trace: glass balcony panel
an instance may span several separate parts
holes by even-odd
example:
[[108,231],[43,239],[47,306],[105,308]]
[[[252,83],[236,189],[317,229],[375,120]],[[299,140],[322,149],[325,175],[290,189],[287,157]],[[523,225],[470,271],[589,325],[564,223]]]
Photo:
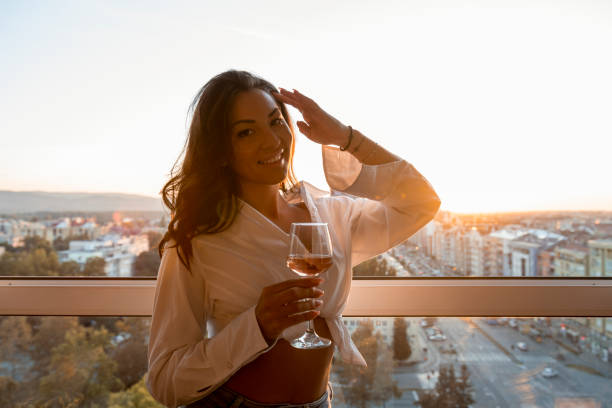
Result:
[[[612,318],[522,318],[344,317],[345,323],[369,365],[365,368],[344,364],[336,352],[330,378],[334,394],[333,407],[403,407],[436,406],[439,397],[472,399],[471,407],[559,406],[604,407],[612,398]],[[52,401],[59,406],[129,406],[139,400],[151,407],[159,406],[146,391],[143,380],[147,369],[146,353],[150,317],[0,316],[0,406],[22,406]],[[441,389],[446,380],[448,384],[446,395]],[[455,377],[452,382],[451,366]]]
[[[545,223],[540,224],[526,216],[537,228],[523,228],[516,225],[501,227],[486,223],[471,227],[463,221],[444,221],[444,216],[439,216],[403,243],[353,268],[353,275],[357,277],[371,277],[390,276],[398,278],[407,277],[534,277],[585,278],[612,277],[612,236],[603,234],[576,238],[571,233],[557,230]],[[32,235],[8,242],[0,242],[0,276],[115,277],[156,277],[160,262],[157,245],[164,231],[157,219],[138,219],[137,228],[106,229],[95,237],[86,235],[59,237]]]

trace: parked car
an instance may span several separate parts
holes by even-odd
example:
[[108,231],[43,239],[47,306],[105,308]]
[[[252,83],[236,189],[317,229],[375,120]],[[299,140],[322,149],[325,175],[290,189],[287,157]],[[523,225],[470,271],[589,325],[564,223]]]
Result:
[[436,320],[435,318],[427,317],[429,318],[424,318],[420,320],[420,323],[419,323],[422,328],[432,327]]
[[528,347],[526,343],[524,342],[519,342],[515,344],[517,345],[516,346],[520,351],[524,351],[524,352],[528,351]]
[[538,343],[541,343],[542,341],[542,337],[540,332],[538,329],[534,329],[532,328],[529,333],[529,337],[531,338]]
[[552,368],[548,367],[546,367],[541,371],[541,375],[546,378],[550,378],[554,377],[558,375],[558,372]]
[[497,319],[491,318],[487,319],[484,321],[489,325],[498,325],[498,323]]
[[498,318],[497,321],[498,324],[504,326],[508,324],[508,321],[509,319],[505,317],[501,317],[503,318]]
[[510,319],[508,322],[508,326],[514,329],[518,329],[518,323],[516,319]]

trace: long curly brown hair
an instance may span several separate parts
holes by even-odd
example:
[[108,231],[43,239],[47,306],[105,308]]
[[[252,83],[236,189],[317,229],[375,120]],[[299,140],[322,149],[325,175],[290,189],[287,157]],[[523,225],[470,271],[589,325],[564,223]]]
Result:
[[[214,76],[200,89],[189,108],[192,118],[187,138],[182,151],[172,168],[169,180],[160,192],[164,203],[170,210],[171,218],[168,229],[159,243],[158,250],[161,258],[167,242],[174,241],[170,248],[176,247],[181,262],[190,270],[190,260],[193,255],[191,240],[198,235],[221,232],[231,226],[239,210],[238,194],[239,188],[237,177],[227,163],[231,162],[232,151],[229,114],[235,99],[239,93],[253,89],[260,89],[269,93],[279,90],[269,82],[246,71],[230,70]],[[278,188],[287,193],[297,182],[293,168],[294,143],[292,142],[287,175]],[[292,135],[295,133],[285,104],[277,100],[278,105],[285,120],[288,124]]]

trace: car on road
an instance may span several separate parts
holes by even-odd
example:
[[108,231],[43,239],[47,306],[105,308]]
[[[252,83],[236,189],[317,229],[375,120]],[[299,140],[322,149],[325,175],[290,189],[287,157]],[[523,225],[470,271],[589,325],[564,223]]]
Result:
[[429,336],[428,339],[432,341],[444,341],[448,338],[443,334],[437,333],[434,334]]
[[485,320],[486,324],[491,325],[498,325],[498,323],[497,319],[493,318],[490,318]]
[[550,378],[555,377],[558,375],[558,372],[554,369],[550,367],[546,367],[541,371],[541,375],[546,378]]
[[510,319],[508,322],[508,326],[514,329],[517,329],[518,327],[518,321],[517,323],[516,319]]
[[524,352],[528,351],[528,347],[526,343],[524,342],[519,342],[515,344],[517,345],[516,346],[520,351],[524,351]]

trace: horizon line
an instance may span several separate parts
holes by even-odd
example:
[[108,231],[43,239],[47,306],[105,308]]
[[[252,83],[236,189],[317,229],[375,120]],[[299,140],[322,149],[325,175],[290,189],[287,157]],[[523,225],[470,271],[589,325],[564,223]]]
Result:
[[[446,212],[461,216],[475,216],[498,215],[503,214],[507,215],[512,214],[537,213],[554,213],[575,212],[608,213],[612,214],[612,210],[604,209],[534,209],[512,210],[499,210],[477,211],[455,211],[444,208],[440,208],[439,212]],[[14,190],[2,189],[0,192],[23,193],[41,193],[64,194],[88,194],[111,195],[115,194],[122,195],[128,195],[139,196],[145,198],[161,199],[161,196],[154,196],[143,193],[133,193],[113,191],[95,192],[97,191],[59,191],[37,190]],[[54,212],[62,212],[60,211],[51,211]]]

